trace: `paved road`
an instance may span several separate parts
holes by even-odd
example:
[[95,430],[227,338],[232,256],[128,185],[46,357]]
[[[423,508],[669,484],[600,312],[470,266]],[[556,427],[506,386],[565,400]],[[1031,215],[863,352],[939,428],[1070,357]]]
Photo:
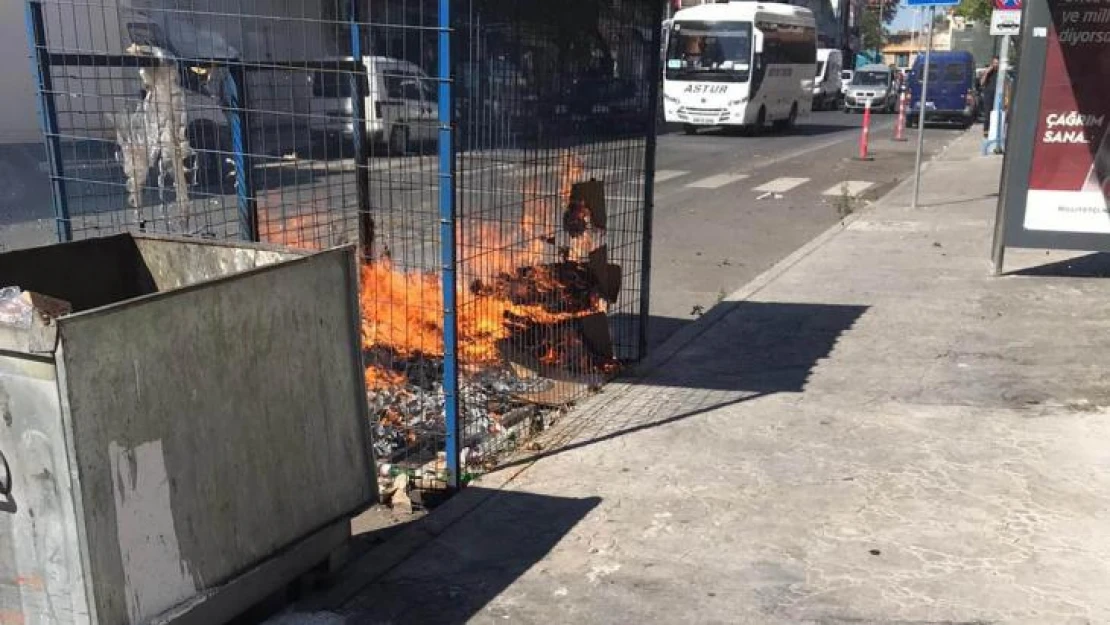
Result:
[[[857,209],[912,173],[913,142],[890,142],[892,116],[875,115],[873,129],[873,162],[853,161],[862,116],[817,112],[789,133],[749,137],[708,130],[693,136],[668,131],[658,141],[651,310],[649,344],[656,345],[722,298],[835,223],[843,211]],[[378,243],[389,250],[400,267],[431,270],[438,266],[436,170],[435,156],[373,160],[371,171],[371,208],[378,216]],[[354,176],[347,160],[287,160],[277,156],[262,162],[256,174],[260,213],[281,216],[285,210],[297,209],[328,217],[298,223],[302,239],[331,245],[354,235]],[[460,206],[484,219],[516,223],[528,197],[556,197],[557,188],[534,189],[522,183],[561,163],[556,151],[547,156],[532,154],[522,164],[513,153],[467,154],[459,163]],[[581,150],[586,168],[581,175],[605,180],[609,214],[611,260],[625,265],[627,280],[634,281],[639,268],[626,256],[639,254],[639,162],[624,162],[641,149],[615,141]],[[81,188],[71,184],[71,190],[86,199],[89,227],[101,226],[113,231],[133,217],[100,205],[125,206],[120,172],[114,162],[89,162],[90,172],[73,170],[91,181]],[[50,243],[55,237],[47,189],[35,203],[25,194],[0,228],[0,248]],[[198,195],[193,202],[194,225],[217,237],[234,237],[238,221],[235,195]],[[927,148],[932,152],[958,134],[952,130],[931,129]],[[25,159],[27,176],[0,169],[8,180],[29,180],[34,159]],[[157,199],[152,197],[145,219],[158,221]],[[630,300],[620,304],[623,312],[633,313],[638,304]],[[632,347],[634,333],[618,341]]]
[[[659,137],[654,228],[650,343],[656,345],[686,323],[838,221],[843,210],[857,210],[912,174],[914,142],[891,142],[893,117],[879,114],[872,119],[872,161],[856,161],[861,116],[834,111],[815,113],[790,134],[746,137],[705,130],[694,137],[674,132]],[[928,128],[926,147],[931,154],[960,134],[958,130]]]

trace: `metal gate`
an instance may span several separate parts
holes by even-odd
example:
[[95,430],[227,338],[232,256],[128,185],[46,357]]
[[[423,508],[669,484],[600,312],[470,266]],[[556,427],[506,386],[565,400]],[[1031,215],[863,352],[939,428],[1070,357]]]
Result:
[[649,271],[654,135],[662,3],[649,0],[246,0],[30,0],[26,14],[61,241],[133,230],[317,248],[358,240],[362,250],[362,343],[379,463],[455,487],[555,418],[561,409],[644,355]]

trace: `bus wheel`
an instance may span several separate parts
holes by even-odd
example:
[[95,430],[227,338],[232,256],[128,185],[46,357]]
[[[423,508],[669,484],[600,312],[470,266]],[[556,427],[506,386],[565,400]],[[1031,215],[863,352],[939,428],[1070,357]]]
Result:
[[683,132],[687,135],[696,135],[698,130],[696,125],[691,124],[683,124]]
[[798,107],[796,102],[792,104],[792,106],[788,118],[783,120],[777,120],[775,123],[776,130],[781,131],[787,131],[793,128],[796,124],[798,113]]
[[766,122],[766,109],[761,106],[757,114],[757,117],[752,127],[752,135],[760,135],[764,133]]

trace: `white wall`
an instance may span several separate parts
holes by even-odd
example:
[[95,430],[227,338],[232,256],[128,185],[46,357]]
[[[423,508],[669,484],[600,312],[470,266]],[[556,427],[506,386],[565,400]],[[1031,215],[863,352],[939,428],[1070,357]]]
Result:
[[5,60],[0,66],[0,143],[36,143],[41,141],[39,131],[33,83],[29,58],[29,48],[26,40],[24,10],[23,3],[13,0],[0,0],[0,58]]

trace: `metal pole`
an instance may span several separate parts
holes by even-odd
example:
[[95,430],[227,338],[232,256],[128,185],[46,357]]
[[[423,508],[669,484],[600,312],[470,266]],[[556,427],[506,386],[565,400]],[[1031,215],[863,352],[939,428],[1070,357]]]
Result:
[[445,405],[446,450],[449,488],[457,489],[462,486],[462,468],[460,461],[461,428],[459,419],[457,329],[456,241],[454,171],[455,165],[452,122],[453,110],[451,74],[451,33],[450,0],[438,0],[438,78],[439,164],[439,202],[442,274],[444,345],[444,370],[443,381]]
[[38,93],[38,110],[44,135],[46,154],[49,166],[53,205],[56,222],[56,231],[59,242],[72,241],[72,224],[69,211],[56,109],[54,99],[50,62],[41,3],[33,0],[26,4],[26,27],[32,62],[32,72]]
[[[657,140],[656,136],[659,111],[659,88],[661,80],[662,64],[660,53],[652,54],[649,64],[650,74],[648,106],[650,111],[647,129],[648,133],[645,149],[644,172],[645,183],[642,227],[640,301],[638,328],[638,357],[642,359],[646,356],[648,348],[648,335],[650,315],[650,289],[654,193],[654,178],[656,162]],[[658,51],[662,46],[660,29],[655,29],[656,33],[652,36],[652,51]]]
[[357,217],[360,245],[363,258],[368,261],[372,259],[375,232],[373,218],[370,212],[369,193],[368,144],[366,136],[366,114],[365,105],[369,85],[363,60],[360,7],[361,0],[349,0],[347,7],[351,55],[354,65],[350,75],[352,100],[352,140],[354,153]]
[[247,93],[245,75],[242,65],[237,63],[229,68],[225,83],[225,92],[228,110],[227,114],[231,132],[233,165],[236,176],[236,190],[239,219],[240,238],[247,241],[259,241],[257,206],[253,181],[253,167],[251,162],[250,125],[247,110]]
[[918,134],[915,159],[915,175],[911,208],[916,209],[918,205],[920,188],[921,170],[927,102],[927,92],[931,53],[933,45],[933,39],[935,15],[935,6],[930,6],[928,22],[928,35],[922,72],[921,85],[921,94],[919,100],[919,115]]
[[1004,35],[1001,42],[1000,59],[999,67],[997,71],[995,92],[992,96],[993,100],[993,106],[990,115],[990,131],[983,151],[988,152],[991,145],[999,149],[1003,148],[1005,135],[1004,128],[1005,117],[1003,113],[1003,104],[1006,72],[1008,71],[1008,60],[1011,36]]

